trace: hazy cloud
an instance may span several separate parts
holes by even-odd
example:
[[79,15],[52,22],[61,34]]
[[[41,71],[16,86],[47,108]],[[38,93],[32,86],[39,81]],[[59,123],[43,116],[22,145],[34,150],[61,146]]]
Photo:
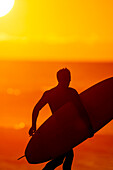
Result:
[[19,36],[8,34],[4,32],[1,32],[0,35],[0,41],[7,41],[12,40],[10,41],[19,40],[25,41],[26,39],[26,37],[24,36]]

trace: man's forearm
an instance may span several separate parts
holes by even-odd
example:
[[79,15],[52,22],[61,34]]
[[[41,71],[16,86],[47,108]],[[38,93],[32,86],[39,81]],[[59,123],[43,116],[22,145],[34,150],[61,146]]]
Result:
[[47,102],[44,97],[44,94],[42,97],[35,106],[33,110],[32,117],[32,126],[35,127],[36,127],[36,122],[39,112],[42,108]]
[[32,115],[32,127],[36,128],[36,123],[37,117],[39,113],[39,111],[38,111],[35,109],[34,108]]

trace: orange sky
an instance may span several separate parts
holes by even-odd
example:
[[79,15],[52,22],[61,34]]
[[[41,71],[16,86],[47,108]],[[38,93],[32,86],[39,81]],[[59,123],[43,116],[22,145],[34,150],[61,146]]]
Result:
[[59,0],[55,1],[49,0],[48,1],[44,0],[40,1],[34,0],[15,0],[14,6],[10,13],[5,16],[0,18],[0,59],[5,60],[39,60],[54,61],[58,60],[63,61],[113,61],[113,56],[112,58],[113,50],[113,24],[112,20],[113,16],[113,9],[112,11],[113,1],[111,0],[106,1],[98,0],[76,0],[78,1],[72,0]]

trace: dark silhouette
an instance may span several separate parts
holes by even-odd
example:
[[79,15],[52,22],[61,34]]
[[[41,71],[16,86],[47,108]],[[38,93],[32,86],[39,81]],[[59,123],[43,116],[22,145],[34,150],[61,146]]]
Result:
[[[33,110],[32,119],[32,126],[29,131],[29,135],[31,135],[31,136],[35,133],[36,129],[36,123],[37,117],[39,112],[42,108],[44,106],[48,103],[51,109],[53,115],[55,111],[56,111],[62,106],[66,103],[70,101],[76,106],[81,114],[80,116],[85,120],[89,128],[90,136],[88,137],[92,137],[94,135],[91,123],[90,122],[89,118],[81,101],[79,95],[75,89],[69,87],[69,86],[71,79],[70,71],[66,68],[65,68],[58,71],[57,74],[58,85],[55,87],[45,92],[44,93],[42,97],[36,105]],[[63,170],[71,170],[71,167],[73,159],[74,154],[72,148],[70,151],[62,155],[55,159],[50,161],[44,168],[43,170],[52,170],[63,163]],[[64,159],[65,157],[65,161]],[[87,114],[84,114],[85,113]]]

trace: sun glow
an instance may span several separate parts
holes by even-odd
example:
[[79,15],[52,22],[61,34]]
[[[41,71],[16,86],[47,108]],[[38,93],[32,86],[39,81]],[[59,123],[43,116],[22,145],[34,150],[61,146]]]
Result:
[[23,122],[18,123],[20,124],[16,124],[13,126],[15,127],[13,128],[18,130],[19,129],[23,129],[25,127],[25,123]]
[[13,7],[15,0],[0,0],[0,17],[2,17],[6,15],[6,14],[10,12],[10,11]]

